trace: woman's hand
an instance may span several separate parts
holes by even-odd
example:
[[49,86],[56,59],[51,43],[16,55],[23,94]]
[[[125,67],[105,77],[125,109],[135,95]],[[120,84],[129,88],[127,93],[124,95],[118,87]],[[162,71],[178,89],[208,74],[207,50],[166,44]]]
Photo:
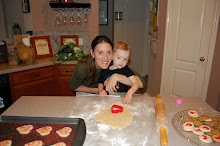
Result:
[[118,81],[118,76],[120,75],[116,73],[114,74],[107,79],[104,83],[105,87],[106,87],[106,91],[110,92],[108,93],[112,93],[117,92],[117,89],[115,87]]
[[107,92],[105,90],[101,90],[99,93],[99,95],[107,95]]

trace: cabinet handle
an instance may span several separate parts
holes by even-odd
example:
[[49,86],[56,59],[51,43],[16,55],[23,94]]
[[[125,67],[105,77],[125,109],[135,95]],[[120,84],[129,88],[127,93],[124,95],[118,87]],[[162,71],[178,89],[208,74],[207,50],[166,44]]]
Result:
[[74,72],[72,71],[64,71],[67,72]]
[[39,74],[35,75],[32,75],[32,78],[39,77],[41,75]]
[[53,82],[56,83],[55,79]]

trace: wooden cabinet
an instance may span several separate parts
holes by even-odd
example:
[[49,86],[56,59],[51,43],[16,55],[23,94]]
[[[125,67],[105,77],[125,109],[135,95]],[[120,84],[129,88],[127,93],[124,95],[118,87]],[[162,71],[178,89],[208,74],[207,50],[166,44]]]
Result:
[[57,95],[62,96],[75,96],[75,92],[70,89],[70,80],[72,76],[73,71],[76,65],[72,65],[73,64],[69,65],[58,65],[56,66],[57,84]]
[[11,73],[9,74],[12,97],[13,101],[15,101],[22,96],[49,96],[56,95],[56,79],[54,66],[46,66],[48,67],[43,67],[35,69],[31,69],[29,70]]

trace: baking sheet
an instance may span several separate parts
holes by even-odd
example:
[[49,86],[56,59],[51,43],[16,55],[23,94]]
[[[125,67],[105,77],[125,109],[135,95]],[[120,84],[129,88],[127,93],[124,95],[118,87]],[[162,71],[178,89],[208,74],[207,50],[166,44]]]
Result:
[[219,146],[220,144],[214,141],[211,143],[205,144],[207,143],[205,143],[200,140],[199,141],[199,136],[195,134],[191,131],[187,131],[183,130],[183,122],[180,120],[182,120],[181,116],[183,116],[185,118],[190,118],[187,112],[190,110],[198,111],[196,112],[200,115],[201,115],[220,116],[220,112],[214,111],[213,110],[207,111],[196,109],[186,109],[188,110],[184,110],[174,115],[174,117],[172,119],[172,125],[177,133],[184,139],[188,142],[194,145],[211,146],[217,146],[217,145]]
[[[1,117],[0,118],[0,141],[7,140],[12,140],[12,145],[23,145],[29,142],[37,140],[42,140],[45,146],[46,145],[50,145],[54,144],[58,142],[63,142],[67,144],[67,146],[76,146],[83,145],[85,139],[86,133],[86,128],[84,120],[79,118],[63,118],[49,117],[51,118],[45,117],[31,117],[9,116],[3,116]],[[15,129],[20,126],[26,125],[29,124],[33,125],[34,129],[28,134],[21,134]],[[72,128],[72,130],[69,136],[65,138],[59,136],[55,131],[67,126]],[[49,135],[43,136],[36,132],[36,129],[40,128],[45,126],[52,126],[53,129]]]

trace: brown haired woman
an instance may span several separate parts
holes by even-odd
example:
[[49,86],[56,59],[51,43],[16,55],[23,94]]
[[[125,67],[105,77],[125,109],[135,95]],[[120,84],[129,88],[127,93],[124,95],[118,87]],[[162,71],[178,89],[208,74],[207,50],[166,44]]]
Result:
[[[97,36],[92,42],[91,47],[90,54],[86,56],[78,62],[74,70],[72,77],[70,81],[70,88],[75,91],[80,92],[94,93],[98,93],[98,79],[100,75],[102,69],[107,69],[109,66],[112,60],[113,56],[113,44],[109,38],[105,36]],[[108,80],[106,84],[110,87],[110,91],[108,92],[114,92],[115,85],[119,82],[120,82],[129,86],[133,85],[132,84],[131,82],[126,76],[117,74],[113,74]],[[143,78],[138,73],[134,72],[135,75],[139,75],[135,77],[137,78],[140,88],[141,88],[145,87],[145,83]]]

